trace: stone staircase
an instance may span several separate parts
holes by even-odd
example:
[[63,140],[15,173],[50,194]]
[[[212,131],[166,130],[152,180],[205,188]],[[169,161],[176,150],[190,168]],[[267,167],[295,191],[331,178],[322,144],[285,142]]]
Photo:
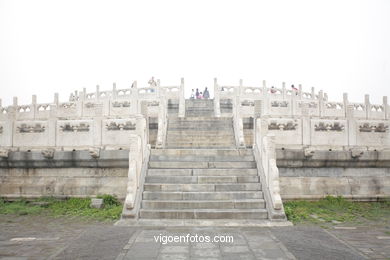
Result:
[[152,150],[142,196],[142,202],[139,217],[143,219],[267,219],[268,215],[265,204],[253,155],[252,150],[224,149],[162,149],[158,150]]
[[152,149],[144,182],[141,189],[142,193],[138,216],[140,221],[175,221],[179,220],[192,221],[225,221],[229,224],[238,221],[263,221],[269,217],[257,169],[256,162],[251,149],[237,149],[234,134],[232,118],[214,118],[213,100],[186,100],[185,118],[169,116],[168,121],[165,149]]
[[182,118],[174,117],[169,117],[168,122],[166,145],[167,148],[231,148],[236,146],[235,142],[232,119],[230,118],[202,117],[186,117]]
[[189,99],[191,100],[186,100],[185,105],[185,117],[213,117],[214,115],[214,100],[210,99]]

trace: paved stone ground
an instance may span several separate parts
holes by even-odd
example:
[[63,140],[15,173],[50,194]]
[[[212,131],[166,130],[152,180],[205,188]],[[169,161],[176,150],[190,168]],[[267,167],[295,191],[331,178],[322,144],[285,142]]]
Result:
[[[317,226],[299,225],[301,226],[271,228],[251,227],[230,228],[170,227],[128,227],[114,226],[112,222],[105,223],[83,220],[79,218],[54,218],[42,216],[10,216],[0,215],[0,259],[150,259],[389,259],[390,253],[390,243],[389,226],[363,226],[343,228],[334,228],[324,229]],[[190,236],[205,236],[224,235],[233,236],[233,243],[194,243],[188,242],[164,244],[160,242],[155,242],[154,236],[165,235]]]

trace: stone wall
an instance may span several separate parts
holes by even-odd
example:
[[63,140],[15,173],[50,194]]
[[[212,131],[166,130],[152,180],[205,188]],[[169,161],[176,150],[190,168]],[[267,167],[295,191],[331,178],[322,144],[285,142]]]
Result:
[[[51,158],[41,151],[21,152],[10,152],[7,158],[0,158],[0,197],[38,197],[42,196],[73,197],[95,196],[101,194],[112,194],[124,199],[126,192],[129,150],[114,150],[108,151],[104,150],[100,152],[99,158],[94,158],[92,153],[88,151],[55,151]],[[329,195],[338,195],[348,198],[363,200],[375,200],[383,198],[390,198],[390,156],[384,151],[367,151],[358,157],[350,151],[317,151],[308,157],[303,149],[291,150],[287,149],[283,150],[277,148],[277,164],[279,169],[281,194],[283,199],[316,199]]]
[[96,196],[100,194],[110,194],[118,196],[121,199],[125,199],[128,176],[128,168],[129,150],[104,150],[96,154],[96,151],[54,151],[49,152],[44,150],[42,151],[20,152],[11,152],[5,157],[0,158],[0,197],[14,198],[21,197],[31,198],[44,196],[65,197],[77,197]]
[[103,194],[110,194],[116,196],[123,201],[126,195],[127,179],[127,168],[79,168],[0,168],[0,197],[11,198],[32,198],[50,196],[59,198],[74,197],[92,197]]
[[357,157],[355,153],[341,150],[337,151],[317,151],[306,157],[304,150],[281,150],[277,150],[278,160],[277,162],[280,176],[280,189],[283,200],[306,199],[317,199],[325,197],[326,195],[341,196],[349,199],[360,200],[373,200],[390,199],[390,151],[366,151]]

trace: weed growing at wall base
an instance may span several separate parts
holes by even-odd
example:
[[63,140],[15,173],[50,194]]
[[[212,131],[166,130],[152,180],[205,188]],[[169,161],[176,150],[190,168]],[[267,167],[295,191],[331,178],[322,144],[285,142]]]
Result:
[[0,214],[27,215],[48,215],[57,217],[62,216],[77,216],[99,220],[115,220],[119,219],[122,211],[122,205],[116,198],[110,195],[102,195],[105,205],[103,209],[90,208],[91,198],[72,198],[64,200],[60,200],[53,198],[43,198],[32,201],[21,200],[8,202],[3,199],[0,199]]

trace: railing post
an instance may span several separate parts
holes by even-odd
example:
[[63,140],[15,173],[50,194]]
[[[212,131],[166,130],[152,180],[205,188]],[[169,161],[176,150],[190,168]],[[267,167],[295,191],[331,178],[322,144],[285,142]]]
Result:
[[366,115],[366,119],[370,119],[371,115],[371,106],[369,98],[369,96],[367,93],[365,96]]
[[269,95],[265,80],[263,80],[263,84],[262,91],[263,96],[262,99],[263,99],[262,106],[262,115],[269,115]]
[[317,98],[319,98],[318,102],[319,106],[319,113],[320,117],[324,116],[325,112],[325,107],[323,98],[323,94],[322,89],[319,93],[319,97]]
[[387,96],[383,96],[383,101],[384,115],[384,119],[386,120],[390,119],[389,116],[390,116],[389,114],[390,110],[389,112],[388,100]]
[[282,97],[284,101],[286,98],[286,83],[284,82],[282,82]]
[[32,99],[31,112],[33,113],[32,117],[35,121],[36,117],[37,101],[37,97],[36,95],[32,95]]
[[141,107],[141,101],[139,100],[138,93],[138,89],[136,88],[132,88],[130,91],[130,114],[134,115],[139,114],[141,110],[140,105]]
[[165,138],[166,134],[167,120],[167,106],[165,97],[163,94],[163,92],[161,92],[160,98],[160,102],[159,104],[160,106],[158,118],[158,130],[156,144],[156,149],[159,149],[164,148]]
[[95,97],[97,97],[94,99],[99,100],[100,98],[100,89],[99,85],[96,85]]
[[348,104],[346,110],[347,127],[348,135],[348,144],[349,146],[353,146],[357,144],[357,123],[355,118],[354,117],[354,108],[352,104]]
[[298,87],[298,92],[299,100],[302,100],[302,86],[300,83]]
[[214,78],[214,111],[215,117],[219,117],[221,116],[220,103],[220,90],[217,82],[217,78]]
[[347,117],[348,111],[348,107],[349,103],[348,99],[348,95],[347,93],[343,93],[343,104],[345,113],[344,116]]
[[179,115],[177,116],[181,117],[185,117],[185,105],[184,88],[184,78],[181,78],[180,90],[179,103]]
[[302,103],[302,109],[301,107],[302,115],[301,121],[302,123],[302,145],[306,146],[311,145],[311,128],[309,112],[309,104],[307,103]]

